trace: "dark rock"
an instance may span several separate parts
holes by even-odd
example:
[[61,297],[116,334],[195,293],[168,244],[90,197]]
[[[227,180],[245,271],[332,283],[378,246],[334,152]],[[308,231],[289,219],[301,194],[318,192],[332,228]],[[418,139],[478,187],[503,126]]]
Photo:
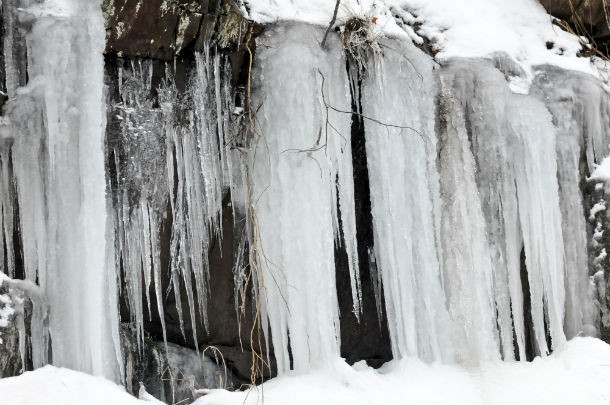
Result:
[[125,386],[128,392],[137,396],[141,383],[146,388],[147,392],[159,399],[164,400],[167,395],[171,393],[171,384],[170,379],[166,377],[169,366],[166,355],[157,344],[149,337],[144,337],[143,341],[139,341],[134,327],[127,324],[122,324],[120,331],[124,365],[125,381]]
[[125,369],[125,384],[127,391],[137,396],[141,387],[145,388],[148,393],[159,399],[168,403],[177,403],[190,402],[198,397],[197,390],[204,388],[219,388],[232,389],[238,384],[237,380],[223,362],[222,356],[212,350],[200,353],[194,350],[169,343],[166,345],[162,342],[155,341],[148,335],[139,341],[134,326],[122,323],[120,331]]
[[190,43],[195,40],[198,34],[203,15],[208,12],[209,1],[184,0],[104,0],[103,9],[106,21],[107,39],[106,53],[113,52],[130,56],[145,57],[167,60],[171,59]]
[[[233,213],[228,196],[224,200],[222,222],[223,231],[222,240],[214,239],[209,252],[210,278],[207,312],[208,316],[208,328],[206,329],[200,316],[196,312],[196,320],[198,341],[195,345],[192,340],[193,333],[190,315],[187,310],[183,310],[185,337],[181,331],[173,293],[169,294],[164,301],[165,319],[168,341],[204,351],[209,347],[218,347],[227,366],[240,382],[245,383],[250,382],[250,372],[252,365],[252,342],[256,351],[260,353],[262,348],[258,347],[258,342],[264,342],[261,332],[254,324],[254,310],[249,293],[245,299],[243,313],[236,310],[235,287],[233,275],[234,257],[238,249],[239,229],[233,221]],[[161,325],[157,315],[153,313],[153,320],[146,327],[159,340],[162,336]],[[273,376],[272,369],[264,368],[262,377],[266,379]],[[189,308],[187,296],[181,293],[182,308]],[[254,340],[250,343],[250,332],[254,328]],[[169,234],[161,237],[169,244]],[[169,273],[163,276],[169,286]],[[182,291],[186,288],[181,284]]]
[[123,57],[138,57],[165,60],[171,60],[187,50],[203,50],[206,44],[211,44],[213,40],[220,48],[238,50],[251,40],[255,24],[245,19],[236,4],[229,0],[104,0],[103,7],[106,25],[107,38],[106,53],[113,53]]
[[[46,305],[42,302],[36,303],[36,286],[29,290],[30,282],[5,278],[0,273],[0,313],[4,313],[5,316],[0,315],[0,378],[15,376],[20,374],[24,371],[32,369],[32,357],[30,340],[34,308],[37,304],[39,317],[37,321],[42,323],[38,327],[46,328],[48,324],[48,314]],[[7,324],[3,327],[3,320]]]

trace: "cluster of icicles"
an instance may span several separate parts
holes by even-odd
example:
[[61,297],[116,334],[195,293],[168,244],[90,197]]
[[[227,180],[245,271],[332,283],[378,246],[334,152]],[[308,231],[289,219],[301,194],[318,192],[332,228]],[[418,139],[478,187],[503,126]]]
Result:
[[[198,54],[185,92],[178,91],[169,71],[163,84],[152,89],[152,65],[142,60],[118,70],[118,103],[109,107],[107,124],[119,127],[120,139],[104,139],[103,53],[104,41],[101,17],[93,4],[72,0],[76,13],[58,20],[52,15],[38,19],[28,39],[28,85],[12,92],[3,128],[14,141],[0,145],[0,197],[4,246],[0,271],[15,276],[14,236],[18,227],[27,279],[40,285],[50,308],[48,328],[32,329],[32,348],[38,351],[34,366],[42,366],[51,334],[53,363],[115,378],[120,375],[117,286],[124,286],[132,317],[141,338],[146,312],[156,311],[164,320],[160,229],[171,223],[169,274],[183,333],[183,313],[206,322],[209,274],[207,255],[212,239],[221,237],[222,198],[229,191],[235,218],[244,229],[234,268],[236,311],[249,279],[261,306],[262,330],[271,333],[278,372],[322,366],[340,357],[339,316],[335,278],[335,246],[342,245],[348,256],[354,314],[362,313],[351,148],[351,120],[354,113],[364,118],[374,235],[373,258],[384,294],[376,297],[386,314],[395,358],[415,356],[428,361],[461,362],[526,359],[526,317],[531,316],[536,354],[546,355],[580,332],[595,333],[595,312],[589,292],[587,229],[579,186],[581,154],[586,154],[591,166],[606,150],[610,136],[601,124],[608,113],[607,98],[597,85],[562,88],[586,107],[579,123],[565,95],[554,93],[550,72],[533,84],[530,96],[511,93],[505,75],[488,61],[456,60],[440,68],[429,57],[409,43],[387,42],[383,54],[373,54],[361,81],[349,75],[339,40],[332,38],[326,51],[318,45],[320,30],[309,26],[278,26],[263,35],[252,75],[252,98],[243,109],[236,108],[228,61],[211,49]],[[352,97],[362,100],[360,110],[352,112]],[[188,308],[181,308],[180,293],[187,294]],[[523,284],[529,285],[529,297],[523,295]]]

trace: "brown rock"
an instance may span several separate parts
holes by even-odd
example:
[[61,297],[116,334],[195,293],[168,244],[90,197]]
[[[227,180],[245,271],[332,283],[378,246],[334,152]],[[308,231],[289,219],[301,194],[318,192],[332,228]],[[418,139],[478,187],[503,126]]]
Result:
[[170,60],[183,49],[195,40],[198,36],[203,15],[209,12],[209,0],[104,0],[103,8],[106,21],[107,41],[106,52],[135,57],[148,57],[156,59]]

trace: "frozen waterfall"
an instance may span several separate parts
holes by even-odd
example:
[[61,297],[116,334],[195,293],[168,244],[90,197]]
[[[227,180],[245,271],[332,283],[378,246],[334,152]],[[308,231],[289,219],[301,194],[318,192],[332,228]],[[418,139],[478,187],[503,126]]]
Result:
[[[20,1],[4,0],[6,103],[0,123],[0,271],[41,287],[31,330],[32,367],[49,363],[119,380],[123,369],[118,329],[121,322],[134,324],[138,343],[143,345],[148,324],[158,320],[165,344],[172,333],[198,350],[218,313],[208,310],[213,299],[211,250],[233,238],[231,286],[237,319],[244,317],[248,299],[256,320],[251,330],[239,330],[251,343],[256,332],[265,338],[261,350],[279,374],[325,367],[342,357],[340,296],[345,298],[363,336],[369,327],[388,331],[393,358],[472,365],[487,361],[524,361],[562,348],[568,338],[598,333],[601,294],[592,290],[594,254],[600,255],[604,222],[589,212],[587,177],[610,151],[610,98],[597,79],[547,66],[537,66],[529,94],[515,94],[510,84],[526,76],[501,53],[485,59],[449,59],[441,65],[409,40],[384,38],[357,63],[334,34],[321,48],[322,28],[288,22],[269,26],[256,39],[256,50],[241,50],[248,63],[247,79],[235,79],[235,62],[212,42],[195,51],[182,73],[174,63],[119,57],[112,69],[104,65],[104,23],[99,1],[47,0],[19,10]],[[358,214],[359,201],[354,173],[357,164],[367,168],[370,205],[372,299],[382,308],[375,323],[364,320],[366,291],[358,242],[363,230]],[[361,157],[351,149],[354,137],[361,136],[366,150]],[[14,27],[20,20],[31,23],[27,35]],[[222,216],[230,212],[233,227],[229,233]],[[342,292],[337,279],[344,275],[350,286]],[[172,332],[166,323],[174,314],[178,325]],[[344,270],[338,263],[340,255],[347,257]]]

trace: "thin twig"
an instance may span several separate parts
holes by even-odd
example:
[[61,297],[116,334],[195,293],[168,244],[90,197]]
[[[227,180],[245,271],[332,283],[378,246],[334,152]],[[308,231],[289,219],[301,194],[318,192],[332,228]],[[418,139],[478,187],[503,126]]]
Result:
[[338,14],[338,10],[340,5],[341,0],[337,0],[336,3],[334,11],[333,16],[325,32],[321,45],[322,48],[325,48],[325,43],[328,35],[330,31],[335,23]]
[[393,128],[403,129],[407,129],[412,131],[416,133],[424,140],[424,137],[422,133],[411,127],[385,123],[381,121],[376,119],[354,111],[347,111],[341,110],[329,104],[326,100],[324,90],[324,86],[325,78],[322,72],[318,68],[318,72],[322,78],[322,82],[321,89],[322,100],[326,107],[336,112],[346,114],[355,115],[383,126]]

